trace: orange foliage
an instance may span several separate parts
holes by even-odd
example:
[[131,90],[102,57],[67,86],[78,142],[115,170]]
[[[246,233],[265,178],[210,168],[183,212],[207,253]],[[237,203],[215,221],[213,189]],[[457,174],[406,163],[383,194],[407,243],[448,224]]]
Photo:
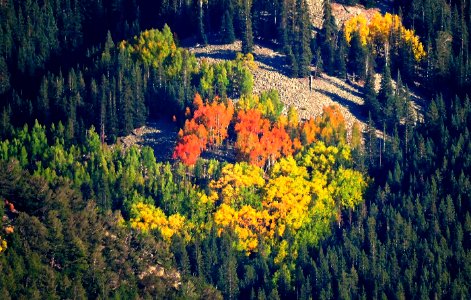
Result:
[[199,93],[196,93],[193,101],[193,104],[195,108],[196,109],[201,108],[199,107],[203,106],[203,101]]
[[255,109],[250,109],[246,111],[239,111],[235,129],[237,133],[237,137],[236,148],[241,159],[248,160],[250,163],[261,167],[267,165],[269,168],[282,155],[290,155],[293,151],[292,146],[292,142],[282,123],[278,122],[271,126],[270,121],[262,117],[260,111]]
[[302,141],[304,145],[308,145],[311,144],[317,140],[317,137],[320,132],[320,129],[314,118],[311,117],[308,121],[304,122],[301,126],[301,135]]
[[[172,157],[180,159],[187,165],[193,165],[202,152],[209,146],[219,146],[226,139],[228,135],[227,131],[234,112],[234,106],[230,100],[225,104],[219,101],[219,98],[214,98],[212,102],[204,104],[199,94],[196,94],[193,103],[196,110],[193,115],[192,119],[186,121],[183,129],[179,133],[179,141]],[[196,151],[190,155],[187,151]]]
[[4,230],[6,234],[10,234],[14,232],[14,227],[10,225],[8,227],[7,225],[4,229]]
[[176,147],[173,154],[173,158],[182,160],[183,163],[187,165],[194,165],[201,153],[200,141],[198,137],[194,134],[189,134],[191,135],[186,135],[181,138]]
[[319,139],[323,140],[328,143],[345,142],[346,134],[346,127],[345,120],[338,105],[324,106],[322,115],[315,118],[311,118],[300,126],[301,138],[304,145],[309,145],[315,142]]
[[346,134],[346,129],[345,120],[343,114],[342,114],[338,105],[331,105],[323,108],[323,113],[320,118],[318,123],[322,129],[321,130],[320,135],[323,140],[329,143],[340,142],[345,142]]
[[234,111],[234,107],[231,100],[228,101],[227,106],[223,103],[219,103],[219,98],[215,97],[211,104],[202,105],[195,111],[193,117],[196,122],[200,124],[203,124],[207,131],[208,142],[210,146],[217,146],[222,144],[223,140],[227,138],[228,135],[227,132],[228,127],[233,115]]

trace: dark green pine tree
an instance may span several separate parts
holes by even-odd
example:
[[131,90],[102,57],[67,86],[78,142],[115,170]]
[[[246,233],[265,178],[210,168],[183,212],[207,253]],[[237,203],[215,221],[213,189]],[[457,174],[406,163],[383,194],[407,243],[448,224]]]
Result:
[[314,77],[317,77],[323,69],[323,62],[320,48],[317,48],[316,53],[315,51],[314,64],[315,68],[314,73]]
[[369,114],[366,131],[365,140],[365,150],[367,157],[368,162],[370,167],[374,167],[376,164],[376,159],[378,150],[377,147],[377,140],[375,123],[374,123],[371,112]]
[[369,68],[364,87],[364,100],[366,108],[366,110],[370,112],[373,116],[377,116],[380,112],[380,105],[377,98],[377,94],[375,90],[375,74],[373,68]]
[[232,12],[228,9],[226,9],[222,19],[220,34],[221,32],[221,41],[226,44],[230,44],[234,42],[235,40],[235,35],[233,21]]
[[346,78],[347,72],[346,62],[347,54],[347,50],[348,46],[344,35],[343,30],[339,33],[339,35],[337,43],[337,57],[335,61],[335,71],[336,75],[340,78]]
[[280,18],[278,29],[278,39],[284,52],[287,56],[288,52],[288,51],[287,47],[291,45],[290,41],[291,41],[292,36],[290,36],[292,27],[288,17],[289,9],[287,0],[282,0],[280,4],[281,5],[280,10],[280,14],[279,18]]
[[[10,86],[10,76],[6,62],[3,56],[0,55],[0,95],[1,95],[9,90]],[[0,36],[1,38],[1,34]]]
[[141,68],[137,65],[134,65],[132,72],[131,70],[133,76],[134,82],[131,83],[135,85],[134,86],[133,105],[132,103],[133,111],[133,127],[135,128],[140,127],[144,125],[148,115],[147,109],[145,105],[145,80],[144,80]]
[[38,120],[43,124],[47,124],[49,121],[49,96],[48,92],[49,88],[49,84],[46,76],[45,75],[41,83],[39,91],[39,94],[37,98],[37,103],[36,107]]
[[10,119],[11,114],[12,114],[10,105],[6,106],[8,107],[4,107],[2,113],[0,117],[0,137],[3,138],[7,138],[11,135],[12,131],[11,132],[12,127]]
[[365,47],[361,43],[360,37],[358,31],[354,31],[350,42],[350,46],[348,56],[348,72],[353,75],[357,78],[361,79],[365,79],[366,75],[366,62],[367,52]]
[[299,76],[299,71],[298,62],[295,55],[292,50],[291,46],[288,45],[286,48],[287,48],[287,63],[289,67],[289,76],[292,76],[290,77],[295,78]]
[[106,76],[109,80],[110,76],[110,69],[113,61],[115,45],[112,38],[110,31],[108,31],[106,40],[102,54],[101,53],[101,58],[100,62],[101,66],[104,70],[102,71],[106,72]]
[[198,16],[197,17],[198,28],[197,35],[197,41],[202,44],[205,45],[207,44],[207,37],[205,32],[204,23],[204,15],[203,0],[198,0],[197,3]]
[[334,18],[332,14],[332,10],[330,0],[324,0],[323,6],[324,10],[323,23],[319,38],[319,43],[318,45],[321,49],[322,58],[324,67],[324,71],[330,75],[334,75],[335,67],[335,50],[336,38],[338,33],[338,29]]
[[396,80],[396,87],[394,92],[393,115],[393,120],[395,123],[395,125],[398,125],[402,118],[406,117],[406,105],[409,101],[408,96],[409,98],[406,88],[403,84],[400,71],[398,69]]
[[225,299],[237,299],[239,292],[239,279],[237,275],[237,268],[238,262],[232,244],[232,238],[228,233],[224,233],[221,239],[221,248],[219,253],[221,254],[221,264],[219,270],[219,277],[218,286],[221,290],[223,294]]
[[240,17],[242,24],[242,31],[241,35],[242,43],[242,53],[246,54],[252,52],[254,44],[252,28],[251,13],[252,0],[243,0],[240,10]]
[[382,111],[379,115],[380,120],[384,121],[389,120],[393,117],[393,111],[394,95],[391,77],[390,69],[388,64],[385,64],[383,68],[383,72],[382,72],[380,89],[378,95],[378,101],[380,105]]
[[298,49],[298,76],[305,77],[309,76],[311,72],[310,68],[312,59],[312,53],[310,48],[311,38],[311,24],[309,16],[309,9],[306,0],[296,0],[297,10],[297,19],[299,31],[298,32],[298,40],[299,44]]

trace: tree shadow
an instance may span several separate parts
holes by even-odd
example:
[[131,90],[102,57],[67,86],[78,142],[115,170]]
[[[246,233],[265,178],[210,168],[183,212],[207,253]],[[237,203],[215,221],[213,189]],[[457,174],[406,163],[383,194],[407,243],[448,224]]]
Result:
[[236,162],[236,157],[235,150],[232,148],[224,146],[219,148],[211,149],[205,151],[201,154],[201,158],[206,159],[214,159],[219,161],[220,162],[225,162],[233,164]]
[[178,133],[178,129],[174,124],[164,120],[159,120],[155,121],[151,121],[146,125],[154,130],[151,132],[149,132],[142,135],[142,142],[139,143],[143,146],[147,146],[151,147],[154,151],[154,156],[158,162],[166,162],[171,161],[174,149],[176,145]]
[[288,76],[290,69],[289,71],[289,67],[286,63],[286,57],[281,55],[277,53],[273,55],[262,54],[258,54],[255,56],[255,60],[258,61],[263,64],[262,68],[269,71],[275,71],[280,73],[286,76]]
[[195,53],[195,57],[204,59],[205,58],[209,58],[223,60],[234,60],[236,57],[236,53],[238,52],[231,50],[218,50],[214,51],[201,53]]
[[[256,53],[257,48],[254,52],[254,60],[262,64],[261,68],[270,71],[275,71],[287,76],[290,72],[288,65],[286,64],[286,60],[285,56],[275,52],[273,55],[264,54],[260,53]],[[195,53],[195,57],[203,59],[206,58],[210,58],[220,60],[233,60],[236,58],[236,54],[241,51],[236,51],[228,49],[223,49],[207,52],[203,52]],[[255,47],[261,47],[256,45]]]
[[364,105],[359,104],[349,100],[334,93],[326,91],[318,90],[316,91],[318,92],[332,99],[332,100],[345,107],[349,110],[356,119],[365,123],[367,122],[367,116],[364,111]]
[[362,98],[364,97],[364,94],[359,90],[363,89],[359,86],[354,85],[349,83],[345,83],[350,87],[348,88],[347,88],[344,86],[327,77],[323,77],[324,79],[325,80],[339,89],[345,92],[353,95],[357,97]]

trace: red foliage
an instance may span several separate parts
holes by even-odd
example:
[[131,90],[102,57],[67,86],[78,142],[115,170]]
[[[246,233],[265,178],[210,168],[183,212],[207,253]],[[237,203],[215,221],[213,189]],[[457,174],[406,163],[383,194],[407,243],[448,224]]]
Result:
[[288,155],[292,154],[292,142],[283,125],[279,122],[271,126],[269,120],[262,118],[260,111],[253,109],[238,112],[238,120],[235,126],[237,137],[236,148],[239,153],[240,158],[258,166],[266,166],[270,167],[282,155]]
[[[234,111],[234,106],[230,100],[226,104],[219,102],[219,98],[215,98],[211,103],[204,104],[199,94],[196,94],[193,103],[196,110],[195,111],[192,119],[186,121],[183,130],[179,132],[180,139],[174,153],[174,158],[178,158],[188,165],[193,165],[196,160],[199,156],[201,152],[205,150],[207,146],[219,146],[228,136],[227,130],[232,118]],[[189,160],[187,155],[183,150],[195,149],[196,145],[183,145],[186,143],[193,142],[197,139],[199,147],[195,159],[193,154]],[[193,135],[190,139],[185,137]]]
[[194,134],[189,134],[191,135],[186,135],[182,137],[182,138],[177,145],[174,151],[173,156],[174,159],[181,159],[184,164],[189,165],[194,165],[201,153],[201,146],[199,138]]

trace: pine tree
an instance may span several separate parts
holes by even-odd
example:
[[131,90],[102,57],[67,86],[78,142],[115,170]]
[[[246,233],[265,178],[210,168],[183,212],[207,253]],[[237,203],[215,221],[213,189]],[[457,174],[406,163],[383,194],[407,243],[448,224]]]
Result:
[[310,68],[312,59],[312,55],[310,47],[311,39],[311,25],[309,16],[308,12],[308,8],[306,0],[297,0],[297,13],[299,33],[298,40],[300,44],[298,47],[299,51],[298,56],[299,58],[297,59],[298,63],[299,77],[305,77],[310,75]]
[[38,95],[36,108],[37,110],[37,114],[39,121],[43,124],[48,123],[49,119],[49,97],[48,93],[49,85],[46,75],[40,85],[39,95]]
[[221,264],[219,270],[219,280],[218,285],[221,289],[226,299],[237,299],[239,292],[239,279],[237,275],[237,259],[233,249],[232,242],[232,237],[228,234],[224,234],[221,239],[221,247],[220,251],[221,255]]
[[372,116],[371,111],[369,114],[366,131],[365,142],[365,150],[368,157],[369,165],[370,167],[374,167],[376,164],[377,148],[377,144],[376,129]]
[[321,48],[322,57],[323,61],[324,69],[329,75],[334,75],[335,56],[335,52],[336,38],[338,33],[338,29],[334,18],[332,14],[332,10],[330,0],[324,0],[323,9],[324,7],[323,25],[320,33],[318,46]]
[[347,54],[347,50],[348,46],[345,37],[345,36],[342,31],[339,35],[337,45],[337,57],[335,61],[335,69],[336,75],[340,78],[346,78],[347,72],[346,62]]
[[353,31],[352,38],[350,42],[350,46],[348,56],[348,71],[356,77],[360,79],[365,79],[366,75],[366,71],[365,67],[366,63],[366,48],[361,43],[360,35],[358,31]]
[[9,104],[7,107],[4,107],[1,115],[0,124],[0,137],[4,138],[8,138],[11,133],[11,129],[12,127],[10,118],[11,114],[11,108]]
[[369,68],[364,87],[364,95],[366,110],[370,112],[373,116],[378,116],[380,112],[380,105],[378,101],[377,96],[375,89],[375,76],[373,68]]
[[241,9],[242,33],[242,53],[247,54],[252,52],[254,43],[253,40],[252,24],[251,17],[251,12],[252,0],[243,0],[242,7],[241,5]]
[[323,62],[320,48],[317,48],[315,56],[315,70],[314,77],[317,77],[323,69]]
[[7,91],[10,87],[10,76],[6,62],[3,56],[0,55],[0,95],[1,95]]
[[234,42],[235,40],[235,34],[234,30],[232,14],[230,10],[226,9],[222,19],[221,30],[221,38],[222,42],[226,44],[230,44]]
[[299,73],[298,63],[294,54],[290,46],[287,46],[287,63],[289,67],[289,75],[293,78],[298,77]]
[[197,38],[198,42],[204,45],[208,44],[207,43],[207,38],[205,33],[204,22],[204,17],[203,0],[198,0],[197,5],[198,5],[197,10],[198,8],[198,18],[197,16],[198,27]]
[[381,107],[382,111],[381,116],[381,120],[388,120],[392,117],[393,111],[394,96],[391,77],[390,69],[388,64],[385,64],[383,68],[383,73],[382,73],[380,89],[378,95],[378,101]]

